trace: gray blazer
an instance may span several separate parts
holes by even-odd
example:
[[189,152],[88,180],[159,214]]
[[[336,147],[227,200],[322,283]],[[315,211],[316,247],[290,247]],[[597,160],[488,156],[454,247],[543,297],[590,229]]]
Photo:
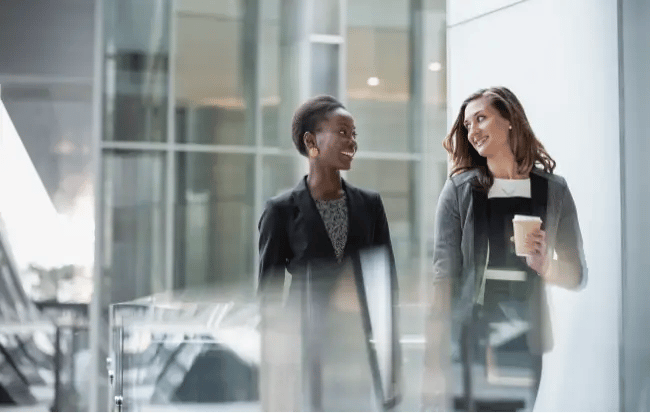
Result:
[[[433,270],[435,277],[451,277],[455,299],[452,309],[453,320],[457,323],[467,322],[479,300],[480,289],[488,259],[488,239],[487,194],[475,186],[478,170],[470,170],[454,176],[447,180],[440,195],[436,216]],[[576,275],[580,281],[578,289],[586,285],[587,271],[577,214],[574,202],[565,180],[559,176],[535,168],[530,172],[531,188],[532,214],[543,219],[542,229],[546,231],[549,257],[553,257],[553,251],[557,254],[559,273]],[[532,352],[538,353],[549,350],[552,346],[552,334],[549,321],[548,306],[540,277],[531,268],[528,278],[533,290],[532,305],[538,305],[540,311],[532,311],[531,332],[539,333],[541,337],[528,336]]]

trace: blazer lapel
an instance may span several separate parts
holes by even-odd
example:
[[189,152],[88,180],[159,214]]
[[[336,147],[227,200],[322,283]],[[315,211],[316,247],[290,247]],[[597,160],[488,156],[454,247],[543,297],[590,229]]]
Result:
[[294,190],[296,202],[299,210],[302,222],[300,226],[305,232],[303,235],[307,242],[307,255],[310,257],[334,257],[335,254],[333,246],[328,234],[324,223],[308,188],[305,176],[298,184]]
[[533,171],[530,175],[531,185],[531,199],[532,215],[540,217],[542,220],[542,230],[545,230],[547,210],[548,181],[544,178]]
[[474,256],[475,284],[474,297],[475,301],[482,302],[482,298],[484,271],[488,258],[488,228],[487,205],[487,193],[475,187],[472,188],[473,200],[474,236]]
[[371,233],[370,228],[367,228],[367,222],[369,211],[364,207],[364,203],[360,193],[355,187],[346,183],[345,180],[342,180],[342,186],[346,194],[348,213],[348,235],[344,252],[349,253],[351,249],[358,249],[359,246],[367,244],[368,240],[366,238]]

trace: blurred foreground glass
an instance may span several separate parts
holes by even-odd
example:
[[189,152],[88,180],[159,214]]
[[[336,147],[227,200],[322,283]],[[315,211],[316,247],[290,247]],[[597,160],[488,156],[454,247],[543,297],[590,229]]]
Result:
[[[416,182],[412,176],[417,165],[415,161],[408,161],[356,159],[353,167],[347,174],[350,180],[361,187],[377,190],[381,195],[389,224],[400,284],[400,289],[403,295],[419,287],[419,280],[411,275],[417,270],[417,259],[417,237],[415,230],[417,223],[417,217],[415,207],[417,200]],[[360,137],[359,142],[360,147],[365,144]]]
[[392,286],[389,259],[385,249],[369,249],[340,263],[313,261],[307,265],[305,274],[291,276],[288,281],[276,280],[265,283],[262,293],[262,346],[261,397],[263,410],[274,411],[375,411],[394,407],[400,398],[402,389],[399,383],[402,372],[398,329],[394,323],[397,301]]

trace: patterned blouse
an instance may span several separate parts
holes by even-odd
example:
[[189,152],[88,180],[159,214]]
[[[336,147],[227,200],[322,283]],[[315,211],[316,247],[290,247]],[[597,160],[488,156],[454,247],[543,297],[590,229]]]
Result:
[[333,246],[337,258],[340,263],[347,240],[348,230],[348,212],[345,193],[342,198],[331,200],[315,200],[317,208],[322,218]]

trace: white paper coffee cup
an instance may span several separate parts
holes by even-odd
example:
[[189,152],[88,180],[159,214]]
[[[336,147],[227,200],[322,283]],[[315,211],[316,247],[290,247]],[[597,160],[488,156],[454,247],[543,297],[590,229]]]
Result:
[[513,223],[514,234],[515,252],[517,256],[528,256],[533,252],[526,248],[526,238],[528,234],[540,228],[542,222],[541,218],[535,216],[521,215],[515,215],[512,221]]

